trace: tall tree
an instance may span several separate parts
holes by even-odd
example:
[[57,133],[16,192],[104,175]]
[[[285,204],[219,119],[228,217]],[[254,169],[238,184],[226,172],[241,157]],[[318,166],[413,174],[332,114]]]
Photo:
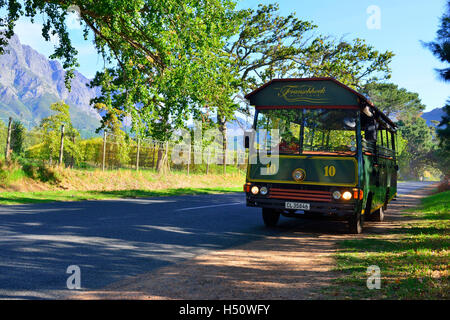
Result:
[[[437,164],[448,180],[450,176],[450,101],[449,99],[444,107],[444,114],[436,132],[439,138],[439,148],[436,153],[437,157],[436,162]],[[436,40],[433,42],[424,43],[425,46],[430,49],[433,54],[442,62],[449,64],[450,62],[450,1],[447,1],[446,10],[441,18]],[[446,82],[450,82],[450,67],[439,69],[437,71],[441,79]]]
[[439,147],[435,154],[437,158],[435,162],[443,174],[449,179],[450,177],[450,101],[449,99],[444,107],[444,114],[441,121],[438,126],[436,130],[437,135],[439,139]]
[[237,66],[240,76],[239,89],[244,92],[257,87],[273,78],[273,70],[276,65],[280,69],[282,69],[281,65],[291,65],[296,56],[307,51],[308,45],[308,41],[315,35],[307,33],[318,27],[309,22],[301,20],[295,17],[295,13],[291,13],[287,17],[280,15],[278,3],[268,5],[259,5],[257,9],[249,9],[240,11],[241,23],[239,27],[238,34],[230,38],[226,45],[225,50],[230,54],[233,64]]
[[[235,82],[239,94],[236,102],[240,103],[238,110],[246,115],[250,113],[249,107],[243,99],[244,94],[275,78],[304,77],[333,77],[346,84],[358,89],[362,87],[366,82],[387,79],[391,76],[389,65],[394,53],[388,51],[381,53],[360,39],[356,39],[351,42],[342,40],[338,41],[330,37],[321,36],[316,34],[316,25],[308,21],[303,21],[295,17],[295,13],[284,16],[279,13],[279,8],[278,4],[259,5],[257,9],[242,10],[239,16],[242,21],[237,35],[230,38],[225,48],[232,59],[231,63],[237,66],[239,74],[239,81]],[[219,117],[219,126],[225,128],[228,117]]]
[[3,153],[0,153],[4,155],[5,147],[6,149],[7,131],[7,127],[5,123],[4,123],[2,119],[0,119],[0,149],[2,152]]
[[77,144],[73,142],[75,137],[79,137],[78,131],[73,127],[70,116],[68,105],[61,101],[52,104],[50,108],[54,113],[48,117],[41,120],[40,129],[41,127],[43,145],[41,157],[47,159],[51,162],[58,157],[59,148],[61,140],[61,126],[64,125],[65,136],[64,137],[64,154],[78,159],[79,155]]
[[65,20],[69,9],[77,11],[84,29],[85,39],[91,32],[94,36],[94,45],[110,67],[97,74],[91,85],[103,85],[102,97],[93,100],[92,104],[109,102],[111,112],[115,112],[119,120],[128,115],[133,121],[133,130],[139,133],[157,134],[166,139],[176,127],[180,126],[186,118],[190,106],[204,106],[207,96],[213,96],[210,92],[200,93],[218,88],[216,86],[208,88],[207,84],[219,74],[205,66],[220,65],[223,57],[224,38],[235,32],[234,3],[230,0],[167,0],[163,1],[155,0],[26,0],[23,5],[19,0],[0,1],[0,8],[6,7],[6,12],[0,23],[0,53],[13,33],[16,21],[22,16],[29,17],[32,21],[40,14],[44,20],[42,34],[47,41],[52,36],[57,36],[59,41],[52,58],[62,58],[64,67],[67,71],[66,78],[68,87],[74,70],[78,64],[76,56],[77,52],[72,44]]
[[407,159],[403,159],[406,165],[402,168],[405,176],[411,178],[418,179],[424,171],[427,166],[433,166],[433,160],[432,156],[434,151],[433,129],[427,126],[425,119],[419,116],[411,117],[405,120],[397,121],[398,129],[401,135],[407,142],[405,153],[402,155]]
[[425,105],[423,105],[419,97],[418,93],[408,91],[404,88],[399,88],[398,85],[391,83],[378,83],[372,82],[365,85],[362,92],[366,94],[375,105],[389,117],[396,117],[399,119],[412,116],[416,116],[425,109]]
[[295,75],[301,77],[333,77],[345,84],[358,90],[362,89],[364,85],[370,82],[375,82],[388,79],[390,78],[391,72],[389,65],[394,55],[392,51],[380,52],[372,46],[367,44],[363,39],[356,38],[351,41],[347,41],[343,39],[338,40],[333,38],[321,36],[313,40],[309,49],[297,58],[298,69]]
[[[448,0],[446,6],[446,10],[441,18],[436,40],[432,42],[423,43],[424,46],[430,49],[433,54],[442,62],[450,64],[450,0]],[[445,81],[450,81],[450,67],[445,68],[436,70],[441,78]]]
[[97,103],[94,107],[101,112],[106,113],[106,116],[103,120],[103,127],[106,132],[107,136],[107,147],[106,154],[107,156],[106,161],[109,166],[118,168],[122,165],[128,163],[130,159],[129,157],[130,143],[128,135],[122,130],[122,123],[119,119],[115,112],[108,112],[108,106],[101,103]]
[[394,54],[389,51],[382,53],[359,38],[349,42],[319,35],[314,32],[317,26],[310,22],[299,20],[294,13],[285,17],[280,14],[278,5],[260,5],[257,10],[250,9],[243,12],[244,17],[237,36],[231,37],[226,47],[239,71],[240,75],[239,89],[244,93],[256,88],[274,78],[303,77],[334,77],[344,83],[360,89],[366,82],[388,79],[391,71],[389,65]]
[[22,123],[18,120],[14,120],[12,124],[11,143],[11,148],[14,154],[19,155],[24,151],[24,146],[26,131],[26,129]]

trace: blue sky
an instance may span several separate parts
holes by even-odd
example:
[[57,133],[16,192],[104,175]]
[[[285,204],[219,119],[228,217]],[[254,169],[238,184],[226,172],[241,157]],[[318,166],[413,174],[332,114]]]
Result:
[[[444,11],[446,0],[348,0],[278,0],[283,16],[295,11],[297,17],[303,20],[311,21],[318,26],[318,33],[335,36],[339,38],[343,36],[348,40],[358,37],[364,39],[379,51],[392,50],[396,55],[391,63],[392,77],[390,81],[413,92],[418,92],[422,101],[426,106],[426,111],[443,106],[450,95],[450,85],[438,80],[434,68],[444,67],[428,50],[422,47],[420,41],[431,41],[435,38],[440,18]],[[76,23],[72,23],[71,33],[75,46],[79,52],[80,72],[90,78],[94,76],[95,71],[103,68],[103,61],[96,53],[91,41],[84,41],[81,32]],[[16,31],[22,43],[27,44],[48,57],[53,51],[53,44],[46,42],[40,35],[40,28],[26,20],[22,19],[17,26]],[[368,29],[367,22],[371,15],[366,9],[374,5],[380,9],[380,29]],[[238,8],[256,8],[259,3],[269,4],[276,1],[252,0],[239,1]]]

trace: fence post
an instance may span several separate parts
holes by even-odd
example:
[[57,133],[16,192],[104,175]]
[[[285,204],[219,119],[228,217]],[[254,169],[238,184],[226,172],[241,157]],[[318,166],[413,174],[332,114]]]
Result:
[[7,137],[5,153],[5,161],[8,162],[10,158],[10,154],[11,152],[10,147],[11,141],[12,123],[12,117],[9,117],[9,121],[8,128]]
[[139,164],[140,148],[140,138],[138,138],[137,141],[137,147],[136,162],[136,171],[140,170],[139,169]]
[[[69,166],[73,169],[75,162],[74,153],[72,151],[71,161],[71,165]],[[72,137],[71,141],[72,140],[73,147],[75,147],[75,136],[73,133]]]
[[156,143],[155,145],[154,141],[152,141],[152,169],[155,169],[155,159],[156,147]]
[[61,126],[61,138],[60,142],[59,159],[59,166],[61,166],[63,162],[63,158],[64,144],[64,128],[65,128],[64,124],[62,125]]
[[107,134],[105,129],[103,137],[103,147],[102,164],[102,171],[106,170],[105,169],[105,160],[106,148],[106,144]]
[[207,156],[206,171],[207,176],[209,172],[210,153],[209,149],[208,148]]
[[189,144],[188,158],[187,167],[187,175],[191,174],[190,173],[190,169],[191,155],[191,144]]
[[238,143],[237,136],[235,136],[234,139],[234,147],[233,158],[233,162],[236,161],[236,168],[239,173],[239,169],[238,165],[239,167],[238,161],[239,163],[238,152]]
[[225,149],[227,148],[223,149],[223,172],[224,176],[226,174],[227,156],[226,151],[227,153],[227,149]]
[[167,141],[166,144],[166,150],[165,159],[167,167],[167,171],[170,172],[170,164],[169,155],[170,151],[169,146],[169,141]]

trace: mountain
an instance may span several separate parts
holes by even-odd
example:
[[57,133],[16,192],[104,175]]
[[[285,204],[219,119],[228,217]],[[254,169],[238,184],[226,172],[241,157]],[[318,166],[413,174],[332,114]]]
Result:
[[428,126],[437,126],[431,121],[434,120],[440,122],[441,122],[444,112],[443,108],[436,108],[432,110],[431,111],[423,113],[421,116],[424,120],[425,119]]
[[9,41],[5,54],[0,56],[0,119],[7,123],[9,117],[20,120],[26,127],[30,128],[39,124],[41,120],[51,114],[50,105],[55,102],[63,100],[69,105],[73,125],[85,136],[92,136],[99,125],[100,116],[89,104],[90,99],[98,94],[97,90],[85,86],[91,81],[75,70],[75,77],[72,81],[70,93],[66,88],[64,82],[65,72],[58,61],[50,60],[29,46],[20,44],[19,38],[15,35]]

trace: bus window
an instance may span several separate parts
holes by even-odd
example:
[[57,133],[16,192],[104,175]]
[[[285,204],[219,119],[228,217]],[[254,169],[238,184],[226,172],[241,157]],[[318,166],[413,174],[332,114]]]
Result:
[[301,118],[298,113],[298,110],[294,109],[290,110],[286,109],[278,109],[276,110],[266,110],[258,112],[258,118],[256,128],[257,140],[258,142],[257,149],[263,149],[270,150],[273,142],[271,141],[270,130],[278,130],[280,139],[279,148],[279,154],[299,154],[299,148],[300,124]]
[[[357,114],[357,110],[327,109],[271,109],[259,110],[257,119],[256,130],[264,129],[265,130],[278,129],[280,138],[279,149],[279,154],[306,154],[329,153],[337,154],[340,153],[355,154],[357,141],[356,120]],[[263,148],[270,145],[270,133],[260,137],[257,131],[259,144],[259,148]]]

